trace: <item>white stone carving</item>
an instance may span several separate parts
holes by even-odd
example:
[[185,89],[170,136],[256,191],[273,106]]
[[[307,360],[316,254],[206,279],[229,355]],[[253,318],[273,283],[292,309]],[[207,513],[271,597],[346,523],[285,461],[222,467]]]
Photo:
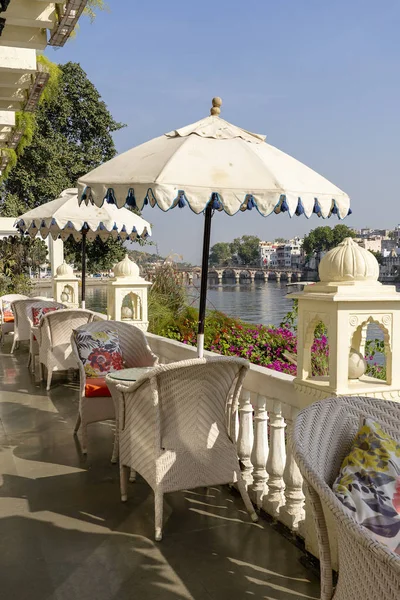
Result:
[[379,276],[379,265],[374,255],[370,252],[361,247],[351,238],[346,238],[342,243],[328,252],[322,259],[319,266],[319,274],[321,282],[367,281],[365,280],[377,281]]
[[115,265],[113,269],[114,274],[114,278],[109,280],[107,287],[107,307],[108,319],[113,320],[129,322],[146,331],[148,326],[148,307],[147,298],[148,288],[152,284],[140,276],[139,266],[126,255],[124,259]]
[[[379,270],[377,261],[371,253],[359,247],[352,239],[348,238],[337,247],[327,253],[320,263],[320,282],[304,288],[303,292],[290,295],[298,300],[298,346],[296,388],[299,394],[299,405],[304,406],[317,399],[334,395],[363,395],[375,397],[385,397],[393,393],[396,398],[400,389],[400,370],[392,367],[400,363],[400,338],[396,339],[395,332],[400,330],[400,295],[393,286],[384,286],[377,281]],[[386,363],[386,381],[375,379],[366,374],[366,364],[364,357],[366,344],[367,328],[370,323],[376,323],[383,332]],[[320,320],[327,326],[329,345],[329,376],[317,377],[312,375],[311,347],[313,342],[315,326]]]

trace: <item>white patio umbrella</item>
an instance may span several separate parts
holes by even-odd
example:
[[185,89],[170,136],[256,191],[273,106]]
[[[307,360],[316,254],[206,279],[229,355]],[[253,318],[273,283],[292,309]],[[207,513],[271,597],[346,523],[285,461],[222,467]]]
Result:
[[205,213],[199,318],[198,355],[203,355],[204,331],[211,222],[215,210],[224,211],[230,215],[255,208],[265,217],[273,213],[288,212],[290,216],[303,214],[308,218],[314,213],[324,218],[336,213],[340,219],[349,215],[350,200],[347,194],[311,169],[283,152],[265,142],[265,136],[248,132],[220,118],[221,98],[214,98],[210,116],[186,127],[172,131],[134,148],[108,161],[81,178],[78,182],[79,196],[86,204],[91,202],[101,207],[104,201],[122,208],[125,204],[142,209],[144,205],[159,206],[164,212],[176,206],[181,208],[187,204],[196,213]]
[[19,216],[14,225],[22,234],[28,233],[33,239],[38,234],[44,239],[50,235],[54,240],[60,237],[64,242],[71,234],[76,241],[82,241],[82,307],[85,308],[86,258],[86,240],[92,241],[97,237],[105,241],[109,238],[134,241],[140,238],[144,239],[151,234],[151,227],[148,222],[128,209],[118,209],[115,205],[105,204],[101,208],[91,204],[83,207],[79,206],[77,188],[71,188],[63,191],[58,199],[48,202]]

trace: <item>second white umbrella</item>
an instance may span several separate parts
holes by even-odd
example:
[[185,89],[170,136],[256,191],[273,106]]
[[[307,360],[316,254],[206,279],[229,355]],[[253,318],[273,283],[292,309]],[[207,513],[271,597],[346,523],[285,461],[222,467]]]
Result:
[[60,238],[64,241],[72,235],[75,241],[82,241],[82,307],[85,308],[86,258],[86,240],[92,241],[98,236],[103,242],[110,238],[134,241],[138,239],[144,239],[151,234],[151,227],[148,222],[128,209],[118,209],[115,205],[105,204],[101,207],[89,205],[83,207],[78,204],[77,188],[70,188],[63,191],[58,199],[48,202],[25,213],[16,220],[15,225],[21,233],[27,233],[33,238],[39,234],[44,240],[50,235],[54,240]]

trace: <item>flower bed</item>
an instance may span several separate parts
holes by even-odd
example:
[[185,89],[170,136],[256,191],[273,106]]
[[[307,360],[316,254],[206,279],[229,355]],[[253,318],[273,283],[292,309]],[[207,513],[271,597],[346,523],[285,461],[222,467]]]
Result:
[[[249,324],[218,311],[208,311],[205,328],[205,349],[224,355],[237,356],[245,358],[254,364],[296,376],[297,332],[297,302],[294,301],[292,311],[287,314],[280,327]],[[186,294],[175,267],[170,263],[166,263],[156,268],[154,275],[149,297],[149,332],[195,346],[197,341],[198,311],[187,304]],[[311,349],[312,359],[312,376],[328,375],[329,346],[325,328],[321,322],[315,329],[313,345]],[[387,379],[383,356],[384,350],[383,340],[369,340],[366,346],[367,374],[380,379]]]
[[[249,324],[218,311],[210,311],[207,316],[205,330],[205,349],[224,355],[237,356],[245,358],[254,364],[296,376],[296,365],[293,361],[297,353],[297,331],[291,319],[279,327]],[[173,322],[159,334],[180,341],[186,344],[196,345],[197,339],[197,324],[198,314],[196,310],[187,306]],[[329,342],[322,324],[316,328],[314,341],[311,349],[312,357],[312,376],[328,375],[329,349]],[[376,351],[381,350],[378,340],[371,340],[367,345],[367,373],[381,379],[385,379],[385,368],[376,364],[374,357]]]

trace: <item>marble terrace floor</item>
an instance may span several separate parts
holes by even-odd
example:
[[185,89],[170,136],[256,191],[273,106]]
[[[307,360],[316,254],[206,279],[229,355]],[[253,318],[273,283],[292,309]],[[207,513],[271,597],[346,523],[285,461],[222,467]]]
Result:
[[73,379],[55,375],[51,392],[46,393],[44,385],[34,381],[27,368],[27,349],[23,347],[10,356],[10,342],[6,341],[0,355],[0,597],[6,600],[218,600],[290,600],[319,598],[319,583],[316,575],[301,564],[302,552],[264,519],[257,524],[251,523],[238,496],[225,488],[200,489],[165,495],[164,536],[162,543],[153,542],[153,498],[151,490],[143,480],[131,484],[127,504],[120,503],[118,466],[110,463],[113,434],[112,423],[101,423],[89,426],[89,452],[86,459],[81,453],[79,443],[72,435],[78,404],[78,385]]

